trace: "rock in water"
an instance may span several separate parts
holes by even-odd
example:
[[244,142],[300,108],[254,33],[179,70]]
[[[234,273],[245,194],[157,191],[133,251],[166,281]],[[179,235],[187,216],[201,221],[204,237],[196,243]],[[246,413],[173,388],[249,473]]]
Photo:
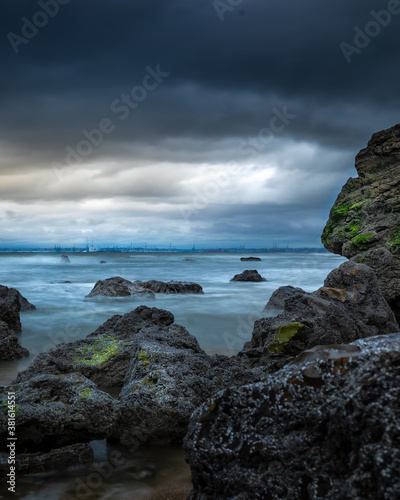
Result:
[[261,261],[262,259],[258,257],[241,257],[240,260],[243,261]]
[[142,281],[135,281],[134,284],[140,287],[150,290],[155,293],[176,294],[204,294],[202,287],[198,283],[175,281],[165,282],[153,280],[144,282]]
[[246,270],[241,273],[234,276],[230,281],[255,282],[263,282],[267,281],[266,279],[259,274],[257,270]]
[[68,256],[69,255],[61,255],[61,257],[60,262],[66,264],[70,264],[71,262]]
[[289,286],[283,286],[274,291],[264,309],[264,311],[273,311],[277,310],[284,309],[285,301],[290,298],[299,293],[303,294],[305,292],[300,288],[299,288],[288,285]]
[[305,500],[331,500],[372,499],[391,500],[399,497],[400,485],[400,429],[398,423],[400,392],[400,334],[358,340],[349,346],[327,346],[300,359],[260,383],[223,390],[194,412],[189,423],[189,431],[185,439],[186,459],[191,467],[194,488],[188,500]]
[[150,290],[144,288],[137,283],[135,283],[118,276],[103,280],[99,280],[91,291],[87,296],[87,298],[91,298],[99,296],[112,297],[145,296],[148,298],[154,298],[154,293]]
[[18,449],[33,453],[46,451],[76,443],[106,438],[110,435],[117,415],[118,404],[112,397],[98,389],[93,382],[79,374],[74,373],[66,375],[40,375],[20,384],[15,384],[7,386],[0,386],[0,442],[6,444],[8,435],[7,424],[8,412],[7,401],[9,392],[15,393],[15,408]]
[[370,266],[376,272],[382,292],[395,313],[399,322],[400,319],[400,158],[400,123],[391,128],[374,134],[368,144],[356,157],[355,164],[359,177],[349,179],[343,187],[330,212],[329,218],[322,235],[322,242],[329,251],[339,254]]
[[20,346],[18,339],[14,331],[10,330],[5,322],[0,321],[0,360],[12,360],[21,358],[25,356],[29,356],[29,351],[26,349]]
[[372,269],[367,266],[348,261],[330,273],[325,280],[324,286],[312,293],[298,291],[284,301],[284,312],[273,318],[263,318],[255,322],[251,342],[245,345],[244,349],[240,354],[252,366],[259,362],[267,364],[270,370],[275,370],[281,367],[302,351],[323,344],[338,344],[351,342],[360,338],[400,331],[394,315],[380,291],[376,275]]

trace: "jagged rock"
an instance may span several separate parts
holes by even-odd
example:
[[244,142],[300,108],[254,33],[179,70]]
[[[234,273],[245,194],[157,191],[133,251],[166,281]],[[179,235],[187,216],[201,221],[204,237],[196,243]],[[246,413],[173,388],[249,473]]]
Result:
[[[80,443],[64,447],[54,449],[48,452],[31,454],[17,454],[15,458],[16,462],[15,465],[18,476],[28,474],[33,474],[47,472],[64,469],[69,467],[88,464],[94,462],[94,455],[92,447],[87,443]],[[8,463],[9,453],[0,453],[0,469],[9,470],[10,466]]]
[[8,396],[9,392],[15,392],[15,414],[18,449],[33,453],[47,451],[54,448],[66,446],[71,444],[105,438],[110,435],[117,415],[118,403],[112,397],[98,389],[95,384],[81,375],[76,373],[65,375],[40,375],[20,384],[14,384],[7,386],[0,386],[0,441],[4,446],[7,441],[8,434],[7,425],[8,413],[11,409],[7,405]]
[[198,284],[191,282],[185,282],[175,281],[165,282],[153,280],[144,282],[142,281],[135,281],[134,284],[145,289],[153,291],[154,293],[177,294],[204,294],[202,287]]
[[174,323],[174,317],[169,311],[141,306],[123,316],[115,315],[85,339],[68,344],[60,344],[48,353],[40,354],[27,370],[19,373],[16,382],[28,381],[40,373],[53,374],[79,372],[102,387],[123,386],[119,399],[121,406],[113,435],[117,439],[126,433],[141,442],[164,439],[179,440],[184,437],[190,415],[195,408],[208,397],[222,388],[257,381],[264,375],[263,369],[251,370],[239,361],[223,356],[209,356],[200,347],[196,339],[184,328]]
[[86,297],[89,298],[100,296],[113,297],[118,297],[137,296],[149,298],[154,298],[154,293],[150,290],[144,288],[137,283],[139,282],[134,283],[118,276],[98,281],[92,290]]
[[325,280],[324,286],[311,294],[300,290],[290,298],[286,299],[284,305],[284,312],[273,318],[263,318],[255,322],[252,338],[239,355],[252,366],[258,363],[268,364],[271,371],[280,368],[303,350],[322,344],[333,344],[348,343],[360,338],[399,331],[399,327],[393,313],[381,293],[375,272],[367,266],[348,261],[330,273]]
[[262,259],[258,257],[241,257],[240,260],[243,261],[261,261]]
[[7,323],[8,327],[15,332],[20,332],[21,330],[20,313],[32,309],[36,309],[34,305],[28,302],[28,300],[16,289],[0,285],[0,321]]
[[359,177],[349,179],[342,189],[330,212],[329,218],[322,235],[322,242],[329,251],[340,254],[372,267],[376,273],[384,296],[396,314],[398,321],[400,320],[400,147],[400,124],[391,128],[374,134],[368,144],[356,157],[356,167]]
[[351,345],[319,347],[275,374],[268,376],[264,382],[221,391],[193,413],[184,443],[187,461],[191,466],[194,489],[187,500],[327,500],[374,499],[391,500],[398,497],[400,489],[400,429],[398,423],[400,392],[400,334],[358,340]]
[[29,351],[26,349],[20,346],[18,339],[14,331],[10,330],[5,322],[0,321],[0,360],[12,360],[21,358],[25,356],[29,356]]
[[69,255],[61,255],[61,257],[60,262],[66,264],[70,264],[71,262],[68,256]]
[[268,281],[260,275],[257,270],[246,270],[241,273],[234,276],[230,281],[236,281],[255,282],[263,282]]
[[273,311],[277,310],[284,309],[285,301],[289,298],[293,297],[298,293],[303,293],[303,289],[287,285],[289,286],[283,286],[274,291],[264,309],[264,311]]

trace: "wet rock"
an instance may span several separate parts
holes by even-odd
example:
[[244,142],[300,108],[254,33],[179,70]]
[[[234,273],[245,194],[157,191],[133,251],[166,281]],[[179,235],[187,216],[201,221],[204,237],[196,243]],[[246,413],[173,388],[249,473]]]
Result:
[[367,266],[348,261],[330,273],[325,280],[323,287],[312,293],[298,291],[284,302],[284,312],[273,318],[263,318],[255,322],[252,339],[239,354],[245,362],[253,366],[260,362],[269,366],[272,371],[280,368],[294,356],[317,345],[348,343],[360,338],[399,331],[399,327],[393,313],[382,295],[375,273]]
[[240,260],[243,261],[261,261],[262,259],[258,257],[241,257]]
[[289,285],[287,286],[283,286],[274,291],[264,309],[264,311],[273,311],[277,310],[284,309],[285,301],[289,298],[294,297],[297,293],[301,293],[305,292],[300,288],[294,287]]
[[265,500],[301,500],[305,499],[324,500],[376,499],[389,500],[397,497],[400,490],[400,430],[398,424],[400,389],[400,333],[359,340],[350,345],[317,347],[275,374],[268,376],[264,382],[221,391],[195,411],[190,420],[189,431],[185,439],[186,459],[191,466],[194,489],[188,499],[193,500]]
[[61,257],[60,262],[66,264],[70,264],[71,262],[68,256],[69,255],[61,255]]
[[113,277],[103,280],[99,280],[95,285],[91,292],[86,296],[89,298],[100,296],[111,297],[120,297],[137,296],[149,298],[154,298],[154,294],[151,290],[143,288],[136,281],[136,284],[130,281],[120,277]]
[[144,282],[142,281],[135,281],[134,284],[145,289],[153,291],[154,293],[177,294],[204,294],[202,287],[198,284],[191,282],[185,282],[175,281],[165,282],[153,280]]
[[[91,446],[87,443],[80,443],[64,447],[54,449],[48,452],[31,454],[17,454],[15,459],[16,461],[15,465],[18,475],[33,474],[61,470],[70,467],[88,464],[94,462],[94,454]],[[9,470],[9,466],[8,461],[9,453],[0,453],[0,469]]]
[[106,261],[102,260],[101,259],[100,264],[103,264],[108,263]]
[[8,393],[15,392],[15,415],[19,450],[25,450],[31,453],[48,451],[54,448],[66,446],[71,444],[105,438],[109,436],[113,427],[117,414],[118,404],[112,397],[98,389],[94,383],[79,374],[69,374],[67,375],[40,375],[23,383],[6,386],[0,386],[0,441],[4,447],[7,440],[7,424],[8,412],[12,409],[7,407]]
[[400,124],[374,134],[365,149],[361,150],[357,156],[355,164],[358,174],[358,178],[350,178],[343,187],[330,212],[329,218],[322,235],[322,242],[329,251],[340,254],[372,267],[376,273],[384,296],[395,312],[398,320],[400,319],[400,202],[399,193],[400,171]]
[[29,303],[26,298],[22,296],[18,290],[0,285],[0,321],[4,321],[14,332],[21,332],[20,312],[30,310],[36,307]]
[[246,270],[241,273],[234,276],[230,281],[236,281],[255,282],[263,282],[268,281],[260,275],[257,270]]
[[5,322],[0,321],[0,360],[12,360],[21,358],[29,355],[29,351],[26,349],[20,346],[17,336],[14,331],[10,330]]

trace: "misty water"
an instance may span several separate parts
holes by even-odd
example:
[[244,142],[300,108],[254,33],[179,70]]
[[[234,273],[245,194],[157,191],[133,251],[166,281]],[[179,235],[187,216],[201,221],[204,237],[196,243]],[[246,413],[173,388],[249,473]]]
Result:
[[[0,384],[5,385],[11,382],[19,371],[27,367],[37,354],[49,350],[60,342],[71,342],[85,337],[114,314],[123,314],[142,304],[169,310],[174,314],[176,322],[186,327],[191,334],[195,335],[203,349],[210,354],[218,353],[228,355],[235,355],[250,338],[254,321],[265,315],[263,309],[273,291],[280,286],[290,284],[311,292],[321,286],[327,274],[343,262],[344,258],[326,253],[286,253],[254,254],[262,258],[262,262],[240,262],[240,254],[228,253],[174,253],[103,253],[69,254],[71,264],[62,264],[60,254],[48,253],[18,253],[0,254],[0,284],[18,289],[38,310],[22,313],[22,332],[19,336],[21,345],[31,352],[30,358],[9,362],[0,362]],[[93,471],[93,467],[80,467],[61,472],[34,475],[17,478],[17,493],[9,497],[27,500],[41,499],[82,498],[104,500],[109,498],[139,500],[153,489],[169,480],[190,474],[181,447],[176,445],[142,447],[138,449],[118,447],[124,458],[123,466],[117,468],[97,487],[95,482],[89,489],[79,491],[83,496],[76,496],[78,485],[82,486]],[[108,298],[103,300],[84,300],[97,280],[117,276],[132,280],[170,280],[193,281],[204,287],[204,295],[157,295],[155,299]],[[230,278],[246,269],[256,269],[269,281],[261,283],[230,282]],[[97,442],[93,444],[97,465],[105,461],[112,447],[105,442]],[[0,493],[7,499],[7,492],[2,489]],[[100,260],[105,260],[107,264],[100,264]]]

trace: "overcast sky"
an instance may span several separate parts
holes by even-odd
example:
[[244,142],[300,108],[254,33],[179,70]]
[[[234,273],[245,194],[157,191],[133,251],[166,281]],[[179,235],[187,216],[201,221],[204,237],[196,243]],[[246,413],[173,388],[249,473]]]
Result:
[[353,158],[375,132],[400,122],[400,77],[399,56],[400,1],[355,0],[129,0],[4,0],[0,7],[1,52],[0,95],[0,212],[1,224],[0,247],[29,244],[43,246],[84,244],[87,238],[99,245],[114,244],[196,246],[263,246],[280,245],[317,246],[331,206],[345,181],[356,174]]

